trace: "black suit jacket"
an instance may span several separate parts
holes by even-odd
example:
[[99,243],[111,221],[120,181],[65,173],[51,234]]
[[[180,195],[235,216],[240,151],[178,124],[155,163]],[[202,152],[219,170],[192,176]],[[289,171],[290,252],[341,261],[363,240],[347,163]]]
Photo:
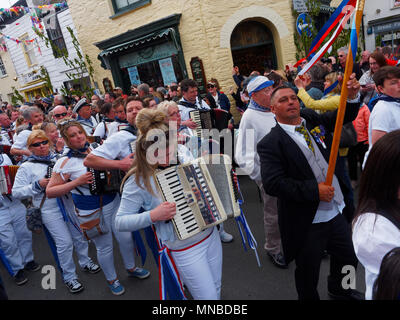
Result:
[[[267,194],[278,198],[278,218],[285,258],[287,262],[292,261],[301,248],[319,205],[319,198],[318,183],[306,158],[296,142],[277,124],[257,145],[257,149],[260,159],[261,173],[263,185]],[[328,163],[334,130],[338,110],[319,114],[309,109],[303,109],[300,114],[306,121],[306,126],[309,131],[317,126],[323,125],[326,131],[324,141],[327,148],[325,149],[317,143],[320,150]],[[344,123],[352,121],[356,118],[360,103],[347,103]],[[335,174],[339,181],[343,194],[348,191],[344,181],[344,173],[336,167]]]

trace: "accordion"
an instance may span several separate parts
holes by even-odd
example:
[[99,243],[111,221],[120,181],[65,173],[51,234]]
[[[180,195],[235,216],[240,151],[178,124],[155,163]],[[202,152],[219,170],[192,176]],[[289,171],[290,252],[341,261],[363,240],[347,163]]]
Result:
[[96,170],[92,168],[87,168],[87,171],[92,173],[93,178],[93,182],[89,186],[90,193],[93,195],[100,195],[110,193],[115,193],[120,191],[120,187],[123,176],[122,171],[118,170],[106,170],[104,171],[100,170]]
[[[164,201],[176,203],[176,215],[171,219],[177,236],[181,240],[186,239],[208,228],[221,223],[229,217],[240,215],[240,210],[235,203],[235,199],[233,188],[228,189],[233,184],[227,185],[226,183],[232,180],[229,166],[222,165],[214,168],[212,162],[217,158],[203,157],[182,165],[172,167],[155,173],[155,181]],[[212,176],[216,171],[220,171],[217,177]],[[216,181],[216,179],[221,179],[221,181]],[[224,161],[227,159],[222,156]]]
[[19,166],[15,166],[11,165],[13,166],[1,166],[0,169],[0,193],[2,194],[11,195],[14,182],[17,171],[19,168]]
[[195,130],[195,135],[200,138],[204,138],[202,137],[208,138],[208,133],[205,137],[205,135],[203,131],[205,129],[210,130],[214,128],[214,126],[215,128],[213,115],[211,110],[194,110],[189,113],[189,115],[191,120],[197,124],[197,128]]

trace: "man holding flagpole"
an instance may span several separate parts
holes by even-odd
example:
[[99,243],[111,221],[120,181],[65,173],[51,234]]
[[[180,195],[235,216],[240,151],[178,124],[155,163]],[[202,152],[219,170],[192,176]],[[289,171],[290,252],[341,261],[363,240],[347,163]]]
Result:
[[[362,294],[350,287],[342,285],[344,275],[342,271],[344,266],[350,266],[355,270],[357,262],[351,238],[351,230],[342,213],[346,209],[343,196],[346,186],[343,182],[343,173],[338,167],[335,173],[332,185],[325,184],[330,150],[338,110],[321,114],[309,109],[300,110],[300,104],[293,89],[284,86],[274,89],[271,98],[271,110],[275,115],[277,125],[258,143],[257,148],[260,160],[262,182],[266,193],[278,198],[278,218],[284,255],[287,263],[295,259],[296,266],[295,275],[296,288],[300,300],[319,300],[319,295],[317,290],[320,266],[325,249],[331,257],[328,281],[328,292],[334,299],[363,300]],[[349,92],[345,122],[350,122],[356,118],[360,103],[358,91],[360,87],[353,74],[347,85]]]

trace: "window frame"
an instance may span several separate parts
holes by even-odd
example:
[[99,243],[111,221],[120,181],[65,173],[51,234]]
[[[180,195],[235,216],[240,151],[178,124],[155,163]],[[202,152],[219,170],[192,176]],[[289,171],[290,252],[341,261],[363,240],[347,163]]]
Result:
[[118,8],[118,7],[115,0],[111,0],[112,6],[114,11],[114,15],[110,17],[112,19],[131,11],[132,11],[145,6],[149,4],[151,4],[151,0],[139,0],[136,2],[127,6],[122,8]]
[[[50,19],[54,17],[56,20],[56,28],[55,30],[46,28],[46,32],[49,39],[51,43],[53,45],[59,49],[61,54],[62,55],[58,56],[52,46],[52,50],[54,58],[57,59],[61,58],[66,55],[68,55],[68,50],[62,30],[59,21],[57,12],[53,15],[47,16],[43,19]],[[59,43],[63,43],[63,48],[62,48],[57,44]],[[53,37],[57,32],[59,36],[60,37]],[[61,39],[63,41],[58,41]]]
[[[26,49],[28,45],[23,41],[29,39],[29,37],[28,33],[26,33],[20,37],[22,44],[22,50],[26,61],[29,68],[33,66],[37,65],[38,61],[34,51],[36,49],[35,42],[33,42],[30,44],[34,47],[32,49],[28,50],[26,50]],[[33,62],[31,59],[30,54],[29,56],[28,52],[32,51],[36,61]]]

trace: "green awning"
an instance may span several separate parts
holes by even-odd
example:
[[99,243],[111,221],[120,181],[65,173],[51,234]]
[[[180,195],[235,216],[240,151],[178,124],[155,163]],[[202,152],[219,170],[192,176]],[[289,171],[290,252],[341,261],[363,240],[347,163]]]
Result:
[[[118,52],[124,51],[131,48],[136,47],[137,47],[146,43],[154,41],[163,37],[167,36],[171,33],[173,34],[175,29],[171,28],[167,28],[160,31],[153,32],[144,36],[128,41],[106,49],[102,51],[99,55],[99,57],[105,57]],[[173,41],[175,37],[173,36]]]

